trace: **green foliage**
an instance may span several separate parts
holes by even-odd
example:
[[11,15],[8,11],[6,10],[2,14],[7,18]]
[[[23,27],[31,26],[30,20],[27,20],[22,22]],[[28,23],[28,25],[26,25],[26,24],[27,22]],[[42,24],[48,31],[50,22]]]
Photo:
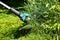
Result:
[[[59,17],[60,19],[59,15],[60,17],[60,4],[59,2],[57,6],[56,4],[56,0],[27,0],[27,4],[26,2],[24,7],[22,7],[23,8],[22,12],[26,12],[31,14],[31,18],[30,25],[32,25],[32,29],[31,29],[30,33],[26,34],[28,35],[21,36],[17,38],[14,39],[14,38],[15,36],[13,35],[17,34],[15,35],[20,35],[19,31],[20,32],[18,29],[19,28],[22,26],[23,26],[23,23],[20,19],[19,23],[18,20],[19,18],[13,14],[9,14],[11,13],[7,11],[9,10],[5,10],[4,8],[2,9],[1,7],[0,12],[0,39],[2,40],[15,40],[15,39],[18,40],[58,40],[56,39],[60,38],[60,31],[59,33],[60,29],[60,25],[59,21],[60,23]],[[12,1],[14,5],[15,3],[16,6],[14,6],[13,7],[19,10],[20,9],[22,8],[19,6],[19,4],[18,7],[16,7],[17,6],[17,5],[16,3],[20,4],[19,3],[19,2],[14,1],[14,3],[13,0],[11,0],[11,3]],[[8,4],[12,6],[11,4],[9,3],[8,2],[10,1],[7,2]],[[3,11],[3,9],[4,9],[4,10]],[[23,32],[24,32],[24,31],[23,30]],[[22,35],[22,34],[21,33],[21,35]],[[58,37],[58,35],[59,35],[59,36]]]
[[[42,34],[42,32],[44,33],[53,34],[57,34],[57,31],[59,35],[60,33],[58,32],[60,27],[58,27],[58,24],[59,20],[58,22],[56,21],[60,19],[58,18],[60,13],[59,14],[60,10],[58,13],[57,9],[58,11],[59,9],[58,5],[56,5],[56,0],[29,0],[27,1],[30,3],[26,4],[25,8],[27,12],[28,12],[32,15],[32,19],[31,23],[33,27],[34,25],[34,30],[33,28],[34,32],[38,33],[36,31],[40,32],[38,31],[40,30]],[[42,28],[42,31],[40,29]],[[58,17],[57,18],[57,16],[58,16]],[[59,24],[60,24],[60,23],[59,22]]]

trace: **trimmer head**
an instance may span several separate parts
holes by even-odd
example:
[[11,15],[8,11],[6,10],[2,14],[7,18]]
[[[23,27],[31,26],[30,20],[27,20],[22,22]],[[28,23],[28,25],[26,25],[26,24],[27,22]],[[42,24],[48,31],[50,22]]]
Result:
[[29,21],[30,19],[30,14],[24,13],[25,14],[20,14],[20,16],[23,22],[24,21]]

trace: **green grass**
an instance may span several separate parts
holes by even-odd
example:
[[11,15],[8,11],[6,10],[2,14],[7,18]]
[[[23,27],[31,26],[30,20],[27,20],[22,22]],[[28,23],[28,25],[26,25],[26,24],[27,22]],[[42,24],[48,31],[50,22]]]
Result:
[[[18,28],[21,28],[22,26],[25,27],[23,26],[24,23],[21,20],[20,21],[18,21],[20,19],[17,16],[12,13],[10,13],[8,10],[2,8],[0,9],[0,40],[59,40],[60,37],[60,21],[59,21],[59,17],[57,18],[57,16],[60,16],[60,5],[58,5],[56,6],[56,4],[55,4],[55,0],[53,1],[51,0],[50,2],[49,0],[47,1],[47,0],[45,0],[43,1],[43,0],[39,0],[37,1],[37,0],[30,0],[28,1],[29,3],[24,6],[24,7],[21,7],[26,9],[22,11],[26,11],[32,15],[31,22],[30,22],[30,25],[32,25],[32,29],[29,32],[26,33],[24,31],[19,31],[19,29]],[[56,16],[56,12],[58,13]],[[55,11],[58,10],[58,11]],[[16,38],[17,35],[17,38]],[[56,7],[57,7],[57,8]],[[58,21],[57,21],[58,20]]]
[[[0,9],[0,13],[1,11],[0,16],[0,34],[3,36],[0,36],[0,37],[4,37],[12,33],[14,29],[15,30],[16,30],[22,26],[23,26],[23,22],[20,20],[21,19],[16,16],[17,15],[11,14],[6,14],[6,11],[8,12],[9,11],[5,10]],[[14,15],[14,16],[13,17],[13,15]]]

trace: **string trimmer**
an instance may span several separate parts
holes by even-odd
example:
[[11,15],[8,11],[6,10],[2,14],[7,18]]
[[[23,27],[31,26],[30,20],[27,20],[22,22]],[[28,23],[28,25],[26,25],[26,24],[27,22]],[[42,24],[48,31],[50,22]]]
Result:
[[[10,7],[4,3],[0,1],[0,4],[7,8],[8,9],[19,17],[23,22],[28,23],[26,22],[30,20],[30,14],[24,13],[23,14],[19,12],[13,8]],[[29,28],[28,26],[27,28]]]

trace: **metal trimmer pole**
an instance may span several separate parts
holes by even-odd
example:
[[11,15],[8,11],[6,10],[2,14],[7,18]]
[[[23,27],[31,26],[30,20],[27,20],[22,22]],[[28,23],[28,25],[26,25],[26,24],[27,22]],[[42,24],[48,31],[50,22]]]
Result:
[[21,20],[25,22],[25,21],[30,20],[30,16],[29,18],[30,15],[26,13],[23,14],[19,12],[13,8],[10,7],[4,3],[0,1],[0,4],[4,6],[5,7],[18,16]]
[[10,7],[4,3],[0,1],[1,6],[2,5],[14,13],[18,16],[20,16],[20,12],[19,12],[13,8]]

